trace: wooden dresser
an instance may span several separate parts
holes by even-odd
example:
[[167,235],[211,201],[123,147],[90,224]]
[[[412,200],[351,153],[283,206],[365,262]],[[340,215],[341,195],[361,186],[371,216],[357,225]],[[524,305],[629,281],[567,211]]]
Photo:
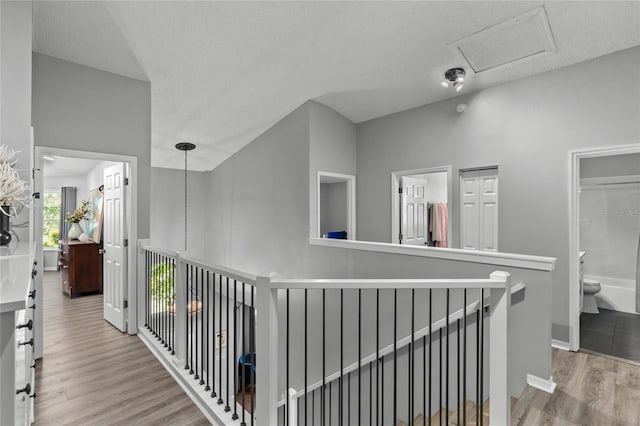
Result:
[[103,264],[103,258],[100,252],[100,245],[93,242],[83,242],[76,240],[69,241],[65,240],[60,242],[60,264],[61,272],[62,290],[71,297],[81,294],[88,293],[102,292]]

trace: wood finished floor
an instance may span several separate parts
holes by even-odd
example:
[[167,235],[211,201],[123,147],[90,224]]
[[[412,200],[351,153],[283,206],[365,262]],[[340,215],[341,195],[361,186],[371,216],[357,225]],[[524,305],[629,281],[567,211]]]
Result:
[[528,387],[514,407],[513,412],[513,424],[517,425],[608,426],[640,426],[640,366],[635,365],[584,352],[573,353],[553,349],[553,377],[558,386],[553,395]]
[[122,334],[102,319],[102,295],[80,296],[71,300],[61,294],[58,273],[46,272],[44,280],[44,357],[37,362],[36,372],[37,382],[35,408],[36,425],[206,425],[210,424],[138,337]]

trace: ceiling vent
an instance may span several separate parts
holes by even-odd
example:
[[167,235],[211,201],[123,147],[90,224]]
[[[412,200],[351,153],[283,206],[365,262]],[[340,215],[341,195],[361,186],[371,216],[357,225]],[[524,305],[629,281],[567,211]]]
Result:
[[518,63],[545,55],[556,51],[556,47],[544,6],[535,9],[510,20],[488,28],[448,45],[452,49],[464,59],[475,73],[479,73]]

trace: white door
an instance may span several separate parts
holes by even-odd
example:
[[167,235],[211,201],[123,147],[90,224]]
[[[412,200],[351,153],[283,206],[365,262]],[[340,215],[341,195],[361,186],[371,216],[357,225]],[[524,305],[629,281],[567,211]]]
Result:
[[122,331],[126,331],[125,310],[126,284],[126,264],[127,250],[125,242],[126,235],[125,216],[125,165],[123,163],[104,169],[104,215],[103,246],[104,250],[103,259],[103,287],[104,319]]
[[400,181],[402,192],[402,212],[400,226],[400,244],[419,245],[425,245],[427,240],[428,232],[428,204],[426,198],[426,180],[415,178],[407,176],[403,176]]
[[498,178],[497,169],[488,169],[486,170],[463,172],[460,179],[461,201],[461,248],[489,251],[498,251]]

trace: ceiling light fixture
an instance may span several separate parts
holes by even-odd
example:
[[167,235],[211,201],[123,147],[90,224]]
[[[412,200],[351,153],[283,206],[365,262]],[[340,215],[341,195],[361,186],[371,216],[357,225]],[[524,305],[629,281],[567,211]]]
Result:
[[460,92],[464,86],[466,73],[464,69],[460,67],[448,69],[444,74],[445,80],[442,81],[441,84],[444,88],[452,87],[457,91],[455,92]]
[[184,152],[184,241],[185,253],[187,250],[187,191],[188,187],[187,182],[187,152],[195,149],[196,145],[192,143],[186,142],[182,142],[175,145],[175,148],[179,150]]

